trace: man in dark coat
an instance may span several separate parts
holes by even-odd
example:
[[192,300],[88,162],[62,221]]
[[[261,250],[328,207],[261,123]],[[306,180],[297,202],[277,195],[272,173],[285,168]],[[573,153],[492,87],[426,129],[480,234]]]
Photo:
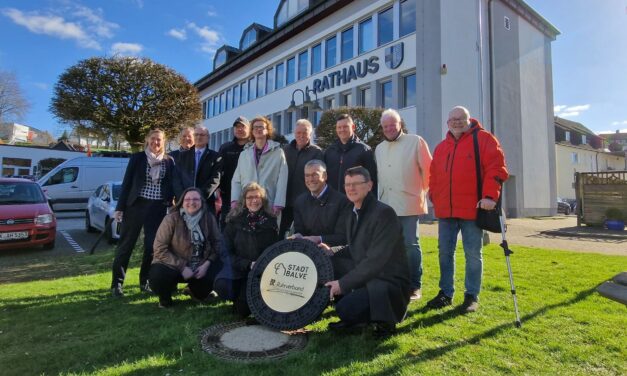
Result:
[[[237,167],[239,156],[247,143],[250,142],[250,125],[248,119],[240,115],[233,123],[233,131],[234,137],[232,141],[223,144],[219,150],[219,154],[222,158],[222,174],[219,188],[222,200],[222,204],[220,216],[220,228],[224,230],[226,217],[231,208],[231,182],[234,173]],[[240,199],[236,197],[234,200]]]
[[336,132],[338,136],[337,140],[327,148],[324,154],[324,161],[328,167],[328,184],[335,189],[342,193],[346,193],[343,185],[344,179],[344,172],[351,167],[362,166],[368,170],[373,180],[373,191],[376,195],[377,189],[377,169],[373,151],[370,147],[359,139],[355,133],[355,125],[353,119],[347,114],[341,114],[336,120]]
[[171,151],[169,154],[173,159],[176,165],[180,167],[181,159],[183,153],[190,150],[194,145],[194,127],[186,127],[181,130],[178,139],[179,149]]
[[296,199],[303,193],[307,192],[307,187],[305,186],[304,169],[306,163],[314,159],[322,160],[323,156],[322,150],[318,146],[311,143],[311,138],[313,130],[312,124],[306,119],[298,119],[294,132],[295,138],[291,143],[283,147],[288,167],[288,180],[286,200],[286,205],[282,212],[279,234],[282,239],[285,233],[291,226],[294,216],[294,206]]
[[209,211],[215,215],[215,192],[219,187],[222,168],[222,159],[216,151],[209,149],[208,145],[209,137],[209,133],[206,127],[202,126],[197,126],[194,131],[195,145],[181,155],[181,168],[187,176],[193,177],[193,186],[200,189],[203,193]]
[[405,252],[401,225],[393,209],[387,205],[380,202],[370,193],[373,185],[369,172],[363,167],[359,166],[346,170],[345,185],[348,199],[354,204],[353,215],[348,218],[347,229],[348,246],[331,248],[323,243],[319,246],[326,252],[340,253],[347,251],[354,265],[347,270],[336,270],[337,279],[326,283],[332,299],[337,296],[342,298],[336,304],[335,309],[341,321],[329,325],[331,330],[344,330],[368,323],[374,323],[376,336],[387,336],[394,332],[396,324],[404,319],[409,301],[410,286],[408,260]]
[[324,243],[332,247],[346,244],[346,220],[352,208],[352,204],[346,197],[329,186],[326,182],[327,178],[326,167],[323,161],[315,159],[306,163],[304,169],[304,179],[308,191],[299,195],[294,204],[294,220],[295,238],[304,238],[317,244]]

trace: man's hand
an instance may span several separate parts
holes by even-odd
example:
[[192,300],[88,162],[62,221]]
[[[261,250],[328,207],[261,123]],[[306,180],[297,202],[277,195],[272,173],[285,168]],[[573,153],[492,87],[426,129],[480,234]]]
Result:
[[495,208],[496,204],[496,202],[488,198],[483,198],[477,203],[477,207],[486,210],[492,210]]
[[304,236],[303,239],[309,240],[315,244],[321,244],[321,236]]
[[274,206],[273,205],[272,210],[275,216],[279,216],[279,215],[283,209],[283,207],[278,206]]
[[193,277],[197,279],[201,279],[205,276],[210,265],[210,261],[208,260],[207,260],[197,268],[193,276]]
[[301,239],[304,237],[299,233],[294,233],[294,234],[288,237],[287,239],[293,240],[294,239]]
[[187,281],[187,280],[191,279],[194,275],[194,271],[190,268],[186,266],[183,270],[181,274],[182,274],[183,279]]
[[122,222],[123,218],[123,211],[115,211],[114,214],[114,220],[118,222]]
[[330,300],[334,300],[334,296],[342,295],[341,294],[342,292],[338,280],[334,280],[326,283],[325,284],[326,287],[329,287]]
[[334,254],[330,246],[325,243],[319,243],[318,246],[327,256],[333,256]]

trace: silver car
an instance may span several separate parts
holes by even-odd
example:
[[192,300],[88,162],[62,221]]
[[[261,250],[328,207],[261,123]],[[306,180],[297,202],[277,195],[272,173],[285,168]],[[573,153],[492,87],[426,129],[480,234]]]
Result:
[[122,181],[113,182],[109,181],[98,187],[95,191],[89,198],[85,216],[85,227],[88,232],[105,231],[105,236],[110,244],[114,243],[119,237],[118,222],[113,220],[115,210],[121,189]]

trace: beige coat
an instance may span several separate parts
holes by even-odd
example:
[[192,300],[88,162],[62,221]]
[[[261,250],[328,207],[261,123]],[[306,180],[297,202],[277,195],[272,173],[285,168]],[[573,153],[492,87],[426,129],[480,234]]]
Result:
[[423,138],[417,135],[402,133],[395,141],[384,141],[376,147],[375,153],[378,175],[378,197],[380,201],[392,207],[398,216],[422,215],[428,212],[426,197],[429,185],[429,174],[432,157],[427,144]]

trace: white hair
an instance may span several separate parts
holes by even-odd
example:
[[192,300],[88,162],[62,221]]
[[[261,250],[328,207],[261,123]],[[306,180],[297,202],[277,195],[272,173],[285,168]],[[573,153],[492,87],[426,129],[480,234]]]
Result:
[[384,119],[388,117],[392,117],[396,119],[400,124],[401,120],[401,117],[399,113],[395,110],[391,108],[389,108],[383,111],[381,116],[380,121],[382,123]]

